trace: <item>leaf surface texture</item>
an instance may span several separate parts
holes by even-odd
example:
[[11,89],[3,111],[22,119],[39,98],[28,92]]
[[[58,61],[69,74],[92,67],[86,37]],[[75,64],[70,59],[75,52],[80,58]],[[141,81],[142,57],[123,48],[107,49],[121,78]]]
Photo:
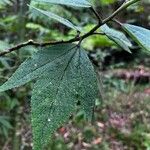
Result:
[[32,8],[39,12],[40,13],[41,13],[46,16],[57,21],[70,28],[76,30],[81,31],[81,28],[76,26],[68,20],[53,13],[48,11],[42,10],[33,6],[30,7]]
[[150,53],[150,30],[146,29],[142,27],[137,26],[128,24],[124,24],[122,25],[124,30],[131,36],[131,39],[132,37],[135,41],[136,42],[146,51],[149,51]]
[[100,27],[101,31],[103,31],[106,35],[107,37],[113,41],[122,48],[127,51],[131,53],[130,49],[128,48],[132,46],[132,44],[131,43],[125,35],[125,34],[121,32],[114,29],[110,28],[105,24],[104,25]]
[[44,2],[48,3],[57,4],[65,5],[77,7],[91,7],[91,4],[86,0],[33,0],[36,2]]
[[39,51],[30,58],[29,58],[22,64],[20,66],[10,79],[0,87],[0,91],[4,91],[14,87],[17,87],[26,83],[34,79],[35,81],[34,88],[32,93],[31,104],[32,116],[31,114],[32,122],[33,134],[34,150],[41,150],[47,144],[50,139],[51,134],[65,122],[69,119],[69,118],[75,111],[78,103],[80,102],[80,108],[85,112],[88,119],[92,118],[93,109],[95,104],[95,99],[98,92],[97,81],[94,69],[88,57],[86,52],[80,47],[76,45],[72,44],[62,44],[58,45],[52,46]]

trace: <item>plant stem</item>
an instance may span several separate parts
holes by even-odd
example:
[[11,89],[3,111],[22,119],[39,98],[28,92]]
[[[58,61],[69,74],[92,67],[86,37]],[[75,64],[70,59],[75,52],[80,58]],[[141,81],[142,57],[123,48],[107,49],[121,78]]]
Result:
[[11,48],[6,50],[1,53],[0,52],[0,56],[2,56],[11,52],[19,49],[26,46],[30,45],[43,47],[49,45],[53,45],[67,43],[77,42],[78,41],[80,43],[86,38],[96,33],[94,32],[101,27],[101,26],[110,21],[119,13],[131,5],[141,0],[130,0],[124,3],[111,15],[105,19],[103,21],[101,18],[98,14],[94,9],[95,8],[91,8],[91,9],[97,18],[98,20],[98,24],[94,27],[88,32],[81,36],[77,36],[67,41],[62,41],[64,40],[58,41],[53,41],[41,43],[33,41],[34,40],[30,40],[26,42],[19,44]]
[[124,3],[123,4],[122,6],[117,9],[114,13],[107,18],[103,20],[103,24],[107,23],[109,21],[113,18],[123,10],[130,6],[131,5],[141,0],[130,0]]

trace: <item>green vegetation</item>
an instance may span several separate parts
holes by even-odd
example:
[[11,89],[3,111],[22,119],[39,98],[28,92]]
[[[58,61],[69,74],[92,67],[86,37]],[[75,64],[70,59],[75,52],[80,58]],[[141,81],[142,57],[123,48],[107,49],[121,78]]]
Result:
[[149,58],[150,44],[149,37],[150,37],[148,9],[149,1],[131,0],[124,2],[113,0],[98,1],[76,0],[62,0],[58,1],[50,0],[24,0],[14,1],[4,0],[0,2],[0,30],[1,32],[0,39],[0,124],[0,149],[10,149],[15,150],[24,149],[32,149],[39,150],[44,149],[53,150],[86,149],[96,150],[100,149],[107,150],[126,150],[124,149],[146,150],[150,150],[150,119],[150,89],[149,85],[150,71],[150,62]]

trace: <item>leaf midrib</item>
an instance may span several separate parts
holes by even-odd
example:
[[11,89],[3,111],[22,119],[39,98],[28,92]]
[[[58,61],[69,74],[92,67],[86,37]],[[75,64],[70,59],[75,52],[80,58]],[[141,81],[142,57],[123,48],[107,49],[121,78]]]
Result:
[[[74,57],[77,51],[77,49],[75,49],[75,51],[69,60],[65,68],[61,77],[60,78],[59,82],[60,82],[56,90],[56,93],[54,97],[53,96],[54,101],[51,102],[50,106],[50,110],[48,114],[49,117],[50,115],[52,112],[52,111],[55,111],[55,107],[53,107],[55,103],[56,103],[56,100],[59,92],[60,86],[61,85],[64,78],[65,73],[67,69],[72,61],[72,60]],[[43,137],[45,126],[45,125],[43,125],[42,131],[42,135]],[[53,108],[53,110],[51,109]],[[45,123],[46,124],[46,120]]]

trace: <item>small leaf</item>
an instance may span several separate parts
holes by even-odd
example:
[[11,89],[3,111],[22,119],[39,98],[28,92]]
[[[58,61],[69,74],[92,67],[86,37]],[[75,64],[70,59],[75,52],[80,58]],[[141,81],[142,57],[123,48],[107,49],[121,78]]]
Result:
[[12,129],[12,127],[9,121],[9,118],[2,116],[0,116],[0,124],[1,124],[7,128],[10,129]]
[[95,99],[98,92],[97,81],[94,69],[88,57],[86,52],[78,46],[71,44],[62,44],[58,45],[52,46],[38,52],[30,58],[25,61],[5,84],[0,87],[0,91],[2,91],[15,87],[19,86],[25,83],[34,79],[36,80],[33,91],[31,101],[31,109],[32,113],[31,117],[32,119],[33,141],[35,150],[39,150],[43,149],[45,145],[49,142],[51,134],[59,127],[65,122],[69,119],[70,115],[74,113],[76,109],[78,102],[80,103],[80,107],[86,114],[87,118],[91,119],[93,114],[93,110],[95,103]]
[[59,16],[51,12],[45,11],[37,8],[33,6],[31,6],[31,7],[44,15],[50,18],[54,19],[63,24],[70,28],[80,31],[81,31],[81,28],[76,26],[66,19]]
[[[51,70],[51,64],[52,66],[55,64],[50,62],[54,62],[57,61],[57,57],[58,58],[62,55],[63,55],[68,52],[65,48],[66,48],[66,45],[61,45],[59,48],[59,46],[51,48],[46,48],[43,50],[42,50],[35,54],[30,58],[29,58],[24,62],[23,62],[13,75],[8,80],[8,81],[1,86],[0,87],[0,92],[2,92],[8,90],[12,88],[18,87],[27,83],[42,76],[42,72],[43,73],[46,75],[48,75],[50,70]],[[67,48],[68,50],[72,48],[70,44]]]
[[48,3],[57,4],[65,5],[77,7],[91,7],[91,4],[86,0],[33,0],[36,2],[44,2]]
[[128,48],[132,46],[132,44],[131,43],[125,35],[126,34],[124,34],[121,32],[111,28],[109,28],[106,24],[100,27],[100,29],[105,33],[107,37],[113,41],[122,48],[127,51],[131,53],[130,49]]
[[150,30],[146,29],[142,27],[137,26],[128,24],[122,24],[123,29],[132,37],[130,38],[134,38],[132,39],[136,41],[134,42],[136,42],[145,50],[150,52]]

